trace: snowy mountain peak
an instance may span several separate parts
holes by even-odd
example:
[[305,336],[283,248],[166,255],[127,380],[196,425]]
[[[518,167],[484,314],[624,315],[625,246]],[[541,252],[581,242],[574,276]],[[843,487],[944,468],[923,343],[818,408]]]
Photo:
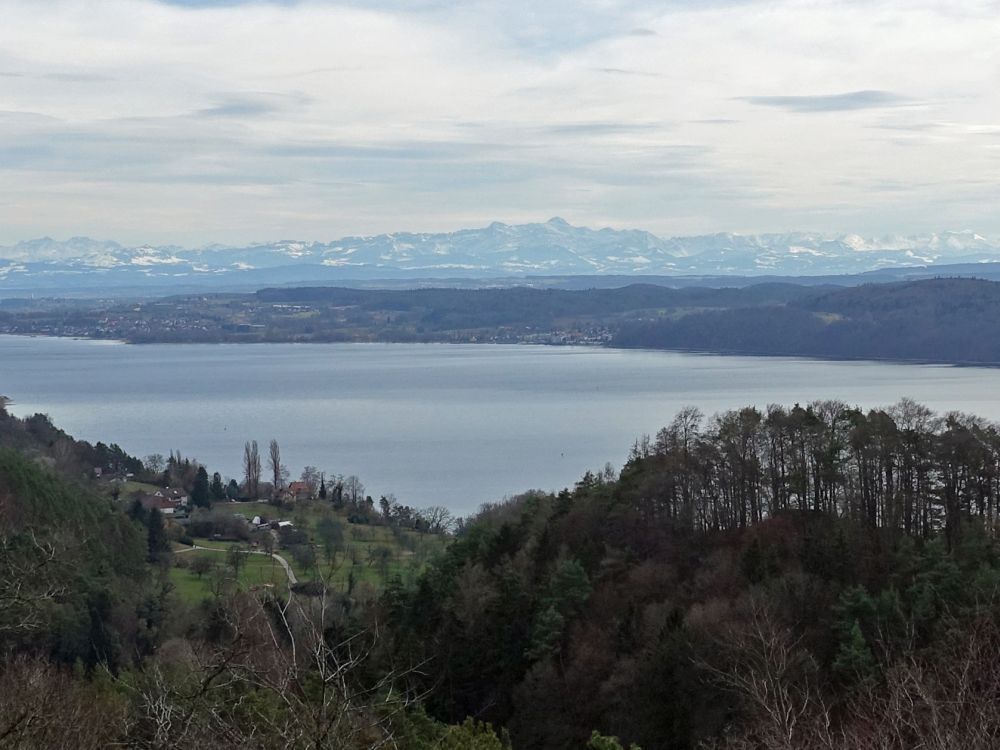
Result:
[[484,227],[445,233],[400,233],[342,238],[331,242],[283,240],[240,247],[209,245],[197,249],[147,245],[125,247],[115,242],[76,237],[63,241],[45,237],[0,248],[0,265],[8,269],[0,281],[0,291],[16,282],[21,289],[33,279],[82,279],[90,272],[125,279],[130,273],[144,283],[161,278],[165,284],[179,278],[197,277],[219,279],[249,274],[260,284],[342,278],[555,275],[593,274],[646,275],[746,275],[763,274],[808,275],[855,273],[890,267],[1000,261],[1000,243],[968,230],[908,236],[894,235],[872,238],[853,233],[836,236],[802,232],[750,235],[727,233],[663,238],[642,230],[589,229],[555,216],[543,223],[511,225],[496,221]]

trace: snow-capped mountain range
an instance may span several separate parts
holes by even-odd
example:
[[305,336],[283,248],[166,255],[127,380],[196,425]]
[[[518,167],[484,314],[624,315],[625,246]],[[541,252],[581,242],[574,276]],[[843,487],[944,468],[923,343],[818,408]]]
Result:
[[829,236],[810,233],[743,235],[725,233],[664,239],[643,230],[585,229],[555,218],[543,223],[512,225],[495,222],[483,228],[444,233],[398,233],[344,238],[330,242],[279,241],[239,247],[213,246],[191,249],[174,246],[124,246],[118,243],[77,237],[64,241],[42,238],[0,248],[0,291],[18,289],[95,288],[113,286],[195,286],[207,288],[380,278],[478,278],[587,275],[815,275],[850,274],[889,268],[1000,261],[1000,239],[989,239],[968,231],[920,235],[867,238],[856,235]]

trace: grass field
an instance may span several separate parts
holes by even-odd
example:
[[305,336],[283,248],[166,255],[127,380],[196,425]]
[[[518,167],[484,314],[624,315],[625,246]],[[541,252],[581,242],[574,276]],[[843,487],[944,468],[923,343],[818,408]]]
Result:
[[[226,585],[231,585],[233,580],[232,569],[228,567],[226,554],[222,552],[192,550],[175,553],[175,566],[170,569],[170,578],[178,594],[183,598],[190,601],[197,601],[209,597]],[[239,572],[238,582],[241,587],[247,590],[264,587],[274,587],[282,591],[287,591],[287,578],[284,570],[277,561],[267,555],[249,554],[244,556]],[[176,564],[178,560],[183,560],[189,566],[198,557],[207,558],[214,564],[214,569],[201,575],[196,574],[190,567],[180,567]]]
[[124,482],[117,486],[121,497],[126,498],[136,492],[141,492],[146,494],[150,494],[158,490],[164,489],[160,486],[131,480]]
[[[283,549],[276,539],[273,550],[286,560],[300,583],[320,579],[336,590],[375,593],[394,577],[411,579],[420,573],[434,556],[445,548],[448,537],[409,530],[393,530],[384,526],[348,523],[346,512],[339,512],[319,500],[301,504],[293,509],[284,509],[265,503],[221,503],[214,507],[241,514],[249,519],[259,515],[269,520],[287,520],[306,533],[315,561],[310,564],[299,550]],[[196,557],[209,556],[216,564],[216,571],[199,577],[188,567],[174,567],[169,574],[178,594],[189,601],[196,601],[211,595],[221,585],[233,585],[233,576],[225,554],[235,542],[195,538],[194,545],[219,551],[196,550],[178,551],[174,561],[185,559],[189,565]],[[246,554],[237,582],[245,590],[263,586],[287,587],[287,578],[281,565],[264,554]],[[332,555],[328,555],[318,526],[325,518],[337,522],[341,536],[332,543]],[[266,530],[252,532],[250,541],[237,544],[248,551],[253,541],[257,542],[256,549],[263,549]],[[223,570],[229,583],[223,583]]]

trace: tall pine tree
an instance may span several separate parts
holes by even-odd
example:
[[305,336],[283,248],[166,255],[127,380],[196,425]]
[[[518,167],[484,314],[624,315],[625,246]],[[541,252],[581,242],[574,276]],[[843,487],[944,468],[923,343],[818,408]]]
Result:
[[148,559],[150,563],[165,564],[170,560],[170,541],[167,534],[162,514],[157,508],[151,508],[148,518],[147,536],[148,546]]
[[213,499],[219,501],[226,499],[226,490],[223,484],[221,475],[218,471],[213,474],[210,490]]
[[203,466],[199,466],[197,470],[195,479],[192,490],[191,499],[192,504],[197,507],[209,507],[211,504],[211,492],[209,480],[207,472]]

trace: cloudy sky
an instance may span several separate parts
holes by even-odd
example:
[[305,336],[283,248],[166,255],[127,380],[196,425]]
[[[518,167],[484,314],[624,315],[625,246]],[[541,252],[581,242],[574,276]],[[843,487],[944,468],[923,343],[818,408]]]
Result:
[[319,0],[255,2],[192,0],[0,0],[0,243],[51,234],[192,245],[286,238],[315,239],[398,230],[447,230],[499,220],[518,223],[558,215],[589,226],[640,227],[662,234],[807,230],[872,234],[968,229],[1000,236],[1000,2],[672,0]]

